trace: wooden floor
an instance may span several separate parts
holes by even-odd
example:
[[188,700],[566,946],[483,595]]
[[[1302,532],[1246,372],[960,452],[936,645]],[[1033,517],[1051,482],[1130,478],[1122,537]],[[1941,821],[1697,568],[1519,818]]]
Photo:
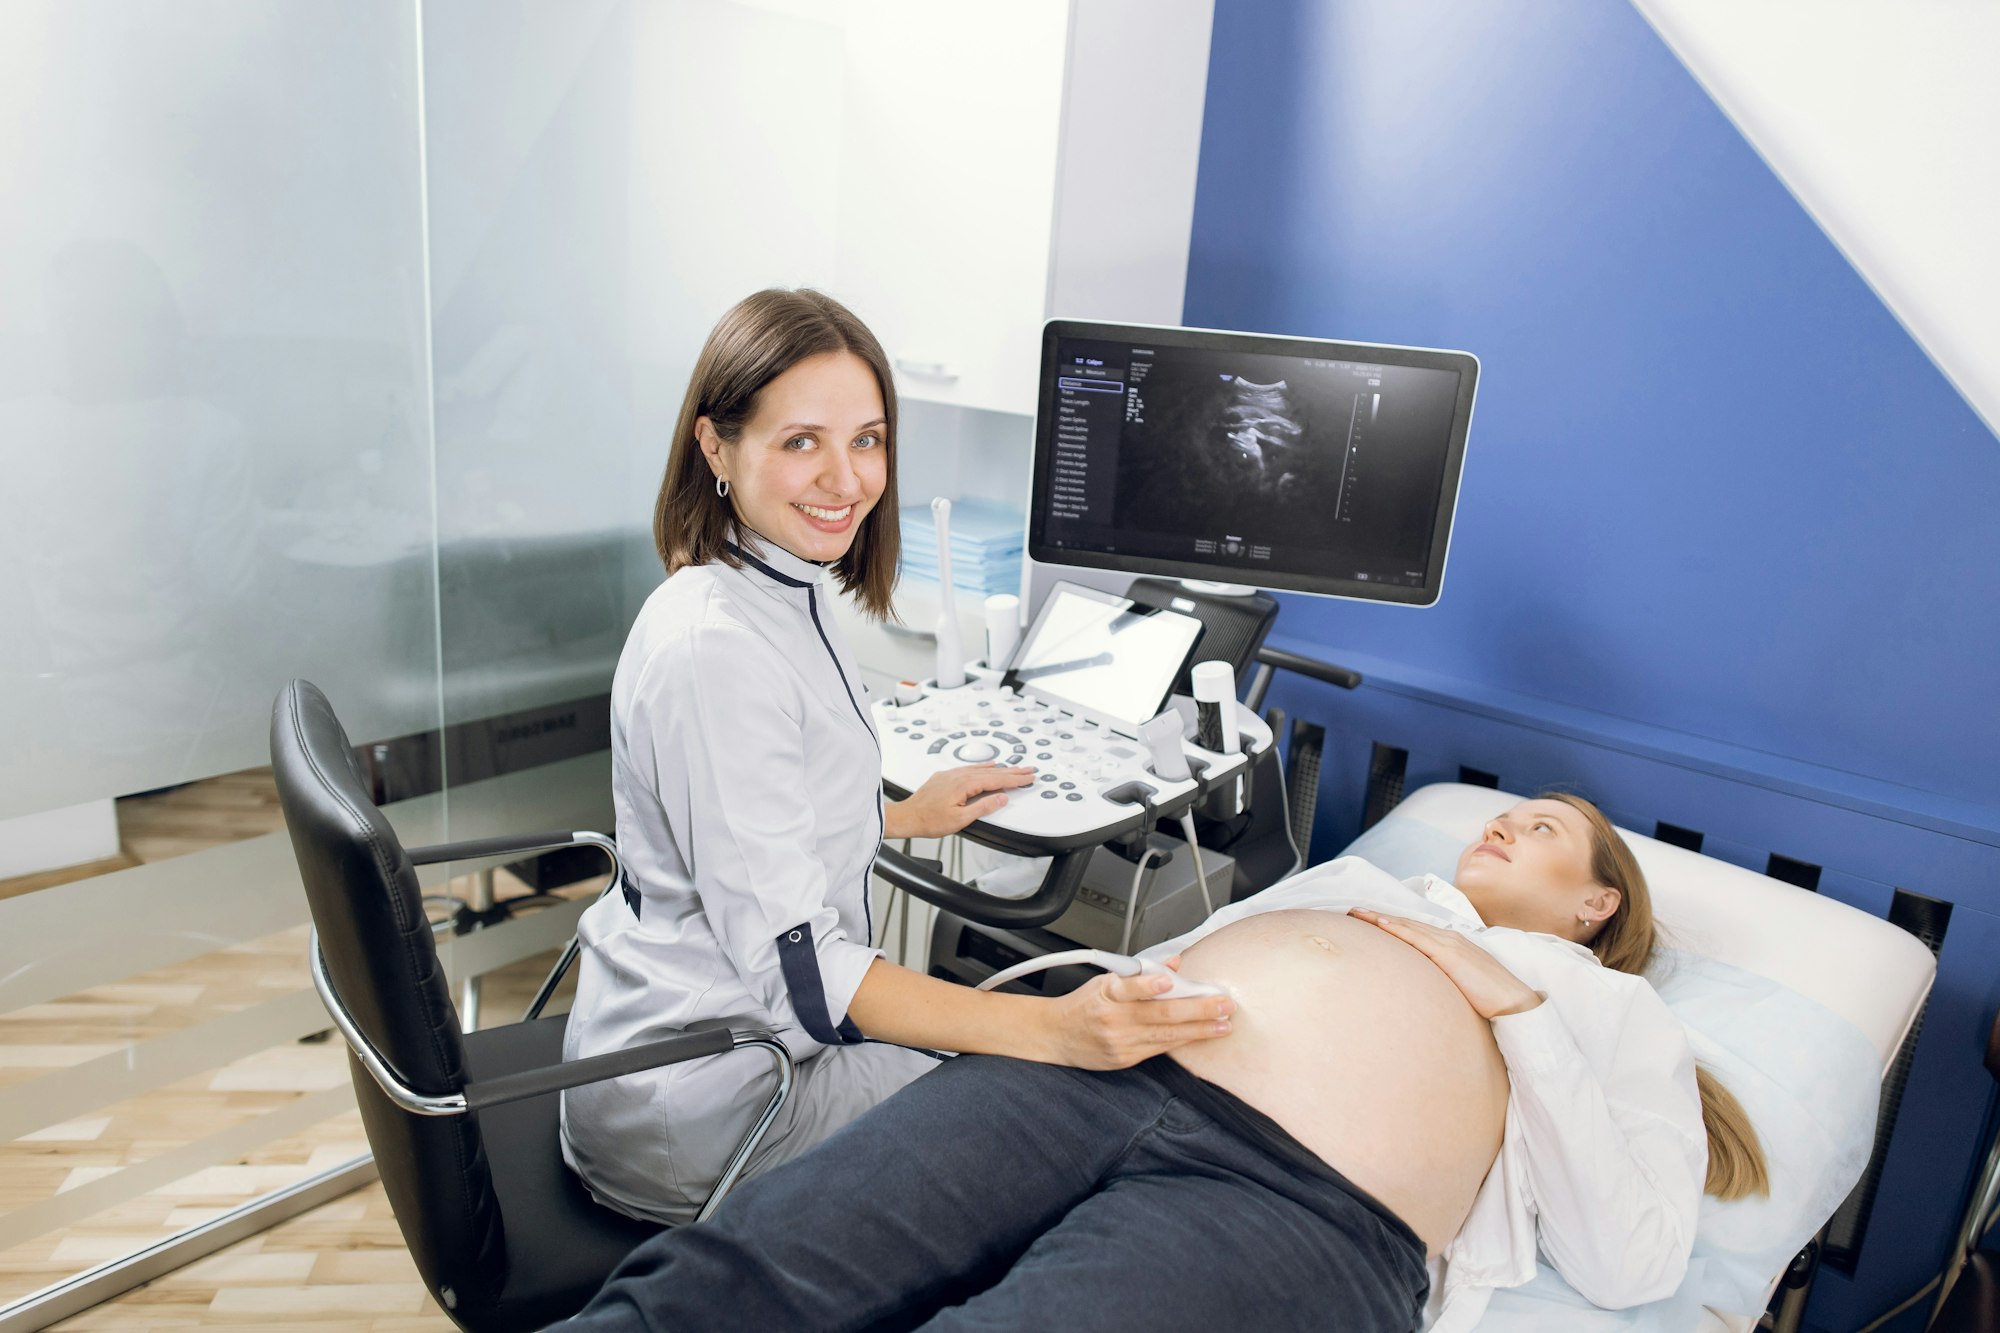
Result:
[[378,1182],[52,1327],[62,1330],[134,1330],[207,1327],[290,1329],[303,1324],[376,1331],[429,1330],[445,1333],[455,1328],[429,1297],[419,1279]]
[[[64,1329],[288,1326],[315,1323],[358,1329],[451,1329],[419,1281],[378,1184],[373,1184],[56,1326]],[[349,1084],[344,1050],[336,1040],[287,1044],[9,1143],[0,1143],[0,1211],[31,1204],[320,1091]],[[0,1087],[302,987],[306,932],[302,927],[4,1016]],[[26,1243],[0,1253],[0,1304],[135,1250],[263,1194],[351,1159],[367,1151],[358,1116],[350,1111]],[[268,772],[260,769],[118,802],[124,854],[117,866],[155,861],[282,828]],[[523,961],[487,977],[482,1007],[486,1024],[516,1018],[554,959],[549,955]],[[0,897],[46,887],[12,880],[0,884]],[[501,871],[497,887],[502,898],[526,889]],[[567,1008],[568,985],[549,1009]],[[602,881],[564,891],[592,894]]]

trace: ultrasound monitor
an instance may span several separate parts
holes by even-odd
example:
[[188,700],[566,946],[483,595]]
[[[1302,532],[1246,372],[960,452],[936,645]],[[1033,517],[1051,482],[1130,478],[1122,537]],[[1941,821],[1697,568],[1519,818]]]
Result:
[[1441,587],[1479,368],[1469,353],[1228,332],[1056,320],[1044,329],[1028,551],[1038,561],[1422,606],[1436,602]]

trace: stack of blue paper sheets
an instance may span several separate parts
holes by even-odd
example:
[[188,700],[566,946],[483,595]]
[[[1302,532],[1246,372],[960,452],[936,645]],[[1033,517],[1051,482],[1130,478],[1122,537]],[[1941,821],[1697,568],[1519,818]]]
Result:
[[[1019,592],[1025,531],[1024,514],[1008,506],[969,498],[953,502],[949,523],[954,588],[983,595]],[[929,504],[904,506],[901,515],[902,541],[902,567],[905,577],[937,583],[939,575],[935,524]]]

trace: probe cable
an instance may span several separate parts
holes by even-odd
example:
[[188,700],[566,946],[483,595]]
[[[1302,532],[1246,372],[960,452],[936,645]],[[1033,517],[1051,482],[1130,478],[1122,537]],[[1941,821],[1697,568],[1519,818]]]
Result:
[[1075,949],[1040,956],[1010,967],[979,983],[977,990],[990,990],[1026,975],[1056,967],[1077,964],[1093,965],[1121,976],[1132,976],[1143,970],[1139,959],[1096,949]]

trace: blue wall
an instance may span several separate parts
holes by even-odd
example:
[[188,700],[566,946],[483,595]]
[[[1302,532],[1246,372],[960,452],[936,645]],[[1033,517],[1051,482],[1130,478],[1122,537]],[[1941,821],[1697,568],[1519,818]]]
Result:
[[1375,657],[1989,807],[2000,807],[2000,445],[1635,11],[1603,0],[1328,0],[1221,0],[1217,12],[1184,319],[1192,324],[1471,349],[1484,365],[1443,602],[1428,612],[1309,600],[1287,609],[1284,630]]
[[1816,1328],[1854,1328],[1936,1271],[1991,1090],[1977,1063],[2000,978],[2000,444],[1634,9],[1599,0],[1218,0],[1184,321],[1199,325],[1471,349],[1484,365],[1443,601],[1424,611],[1289,596],[1278,638],[1371,674],[1363,696],[1291,682],[1273,696],[1290,711],[1349,728],[1330,750],[1318,854],[1354,833],[1370,739],[1410,746],[1413,780],[1453,776],[1457,762],[1499,773],[1516,789],[1563,778],[1593,784],[1629,825],[1660,817],[1718,832],[1717,853],[1759,869],[1772,850],[1827,865],[1823,891],[1879,913],[1899,886],[1957,903],[1918,1057],[1859,1270],[1821,1276],[1808,1319]]

